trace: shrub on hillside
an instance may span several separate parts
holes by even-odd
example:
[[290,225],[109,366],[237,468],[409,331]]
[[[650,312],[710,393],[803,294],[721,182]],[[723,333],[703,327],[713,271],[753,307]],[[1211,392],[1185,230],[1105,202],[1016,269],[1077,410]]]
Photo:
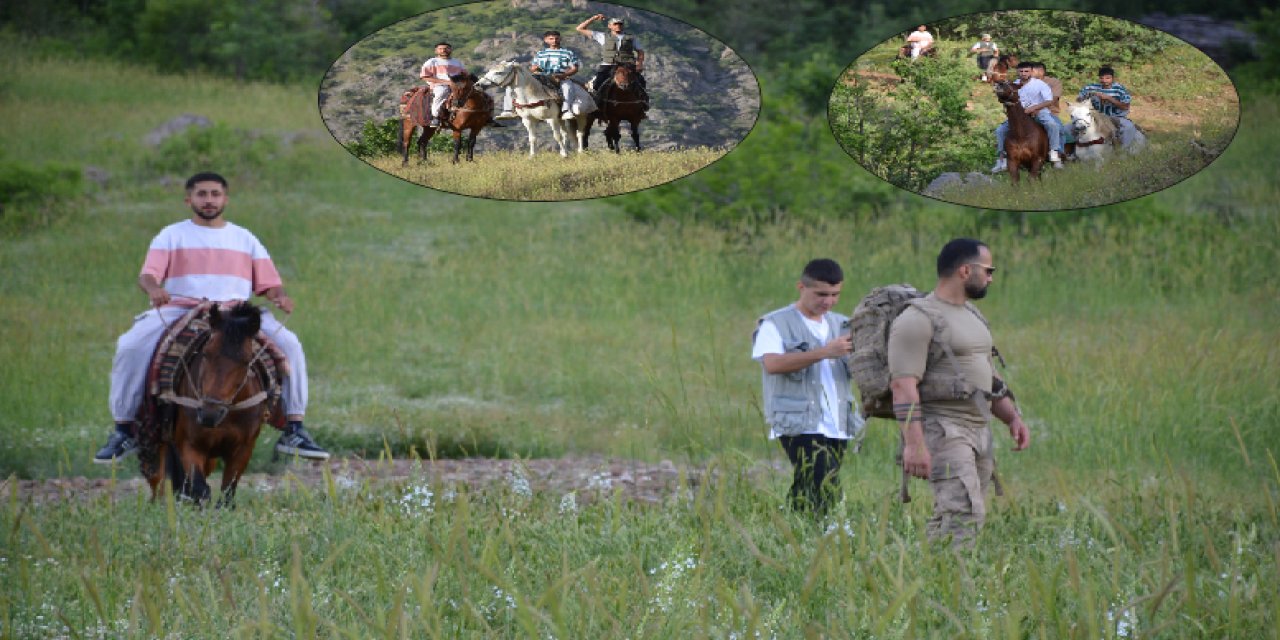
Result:
[[192,167],[221,167],[225,169],[234,167],[237,172],[264,167],[278,154],[280,145],[275,138],[258,132],[235,129],[224,124],[219,123],[206,127],[192,127],[161,142],[147,163],[150,169],[163,173],[175,173],[185,175],[191,172]]
[[[401,124],[399,119],[392,118],[381,122],[370,120],[365,122],[355,142],[346,146],[347,150],[358,158],[367,159],[400,153]],[[450,135],[437,135],[429,142],[428,151],[444,151],[452,149]],[[421,132],[414,136],[415,143]]]
[[36,166],[14,161],[1,161],[0,166],[0,230],[19,230],[48,224],[59,201],[79,195],[83,186],[81,168],[72,165],[55,163]]

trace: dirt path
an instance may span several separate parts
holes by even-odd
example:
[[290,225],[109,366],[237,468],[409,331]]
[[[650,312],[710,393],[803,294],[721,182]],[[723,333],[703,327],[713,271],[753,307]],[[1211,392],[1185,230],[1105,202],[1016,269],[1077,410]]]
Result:
[[[402,483],[424,479],[440,490],[465,487],[476,490],[495,485],[510,484],[516,475],[523,475],[533,491],[550,493],[557,497],[573,491],[581,504],[608,497],[618,492],[623,499],[650,504],[662,504],[683,485],[693,488],[706,482],[709,473],[705,467],[676,464],[668,460],[652,463],[622,459],[588,456],[527,460],[459,459],[428,461],[397,460],[371,461],[354,458],[335,459],[325,463],[291,463],[279,473],[249,473],[240,481],[245,493],[274,491],[289,483],[298,483],[311,488],[323,487],[325,466],[339,487],[357,486],[367,481],[374,486]],[[19,500],[42,504],[76,500],[89,501],[110,493],[114,499],[132,499],[139,491],[149,496],[149,489],[132,460],[120,466],[118,480],[78,477],[41,480],[0,480],[0,500],[8,501],[16,486]],[[759,462],[750,472],[756,477],[787,472],[785,460]]]

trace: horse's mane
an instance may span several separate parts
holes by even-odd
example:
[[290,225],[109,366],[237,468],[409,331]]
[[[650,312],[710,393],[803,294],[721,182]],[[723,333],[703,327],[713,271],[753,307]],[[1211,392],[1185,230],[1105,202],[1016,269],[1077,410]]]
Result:
[[[232,308],[229,314],[219,315],[221,321],[215,325],[215,329],[220,328],[223,333],[221,348],[221,354],[225,357],[233,359],[240,359],[245,341],[253,338],[260,331],[262,309],[246,301],[238,304]],[[214,314],[218,313],[215,307]]]

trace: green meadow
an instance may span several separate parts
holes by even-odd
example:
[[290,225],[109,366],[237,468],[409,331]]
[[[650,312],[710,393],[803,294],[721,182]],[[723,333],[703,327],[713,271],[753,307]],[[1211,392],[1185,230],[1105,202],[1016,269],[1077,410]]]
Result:
[[[1276,98],[1245,95],[1240,135],[1212,166],[1166,191],[1120,205],[1060,214],[981,212],[904,195],[894,214],[817,217],[762,226],[639,223],[616,206],[628,196],[571,203],[511,203],[449,195],[397,180],[350,156],[327,135],[316,111],[314,89],[165,75],[101,61],[35,58],[10,39],[4,43],[0,162],[97,168],[80,195],[6,205],[0,224],[0,562],[0,638],[676,638],[1280,638],[1280,409],[1274,383],[1280,375],[1280,219],[1274,169]],[[873,420],[861,455],[850,457],[842,475],[846,499],[819,524],[783,509],[789,476],[763,465],[783,458],[759,418],[759,368],[748,356],[756,317],[794,300],[797,271],[812,256],[836,257],[846,268],[844,312],[872,285],[905,281],[929,288],[935,251],[957,234],[989,242],[1000,270],[982,310],[991,321],[1032,433],[1032,448],[1014,455],[997,428],[1005,496],[996,499],[977,547],[960,553],[922,540],[931,502],[925,484],[913,483],[914,502],[898,505],[894,425]],[[104,491],[39,502],[15,489],[21,479],[134,477],[133,463],[101,468],[89,459],[108,432],[107,377],[116,338],[147,302],[134,284],[148,240],[164,225],[186,217],[180,181],[206,164],[232,180],[227,217],[253,230],[270,250],[298,307],[287,323],[305,343],[312,384],[308,426],[339,458],[421,458],[421,477],[387,484],[334,472],[317,487],[291,481],[289,468],[268,461],[274,433],[261,437],[251,470],[285,476],[281,488],[243,487],[236,510],[203,510]],[[627,500],[618,486],[538,493],[518,470],[488,489],[431,482],[432,457],[552,458],[585,454],[677,464],[706,471],[655,506]],[[141,140],[152,128],[184,112],[205,115],[215,126],[150,147]],[[733,154],[770,154],[752,135]],[[850,161],[848,180],[865,179]]]

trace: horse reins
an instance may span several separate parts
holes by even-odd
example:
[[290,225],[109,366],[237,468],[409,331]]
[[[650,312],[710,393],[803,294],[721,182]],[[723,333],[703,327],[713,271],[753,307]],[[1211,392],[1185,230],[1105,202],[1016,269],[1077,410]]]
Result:
[[[206,403],[214,405],[219,411],[219,417],[213,426],[220,424],[227,414],[255,406],[265,401],[270,395],[266,389],[261,390],[248,398],[234,404],[229,400],[211,400],[205,397],[196,384],[187,363],[188,358],[178,360],[184,372],[184,378],[196,397],[176,395],[171,389],[159,394],[158,399],[187,408],[198,410]],[[261,345],[246,362],[246,374],[237,388],[229,395],[233,400],[247,384],[250,378],[258,375],[254,367],[268,346],[268,341],[261,341]],[[284,322],[280,322],[268,338],[271,342],[292,316],[287,314]],[[168,332],[170,324],[164,323]],[[163,324],[163,317],[158,313]],[[200,352],[195,356],[202,356]],[[251,336],[250,340],[257,339]]]
[[[558,98],[550,98],[531,103],[524,104],[517,102],[513,99],[512,103],[515,108],[522,109],[528,109],[540,107],[549,103],[561,102]],[[504,88],[510,85],[514,85],[515,80],[517,73],[516,66],[509,67],[509,77],[493,85],[497,88]]]

